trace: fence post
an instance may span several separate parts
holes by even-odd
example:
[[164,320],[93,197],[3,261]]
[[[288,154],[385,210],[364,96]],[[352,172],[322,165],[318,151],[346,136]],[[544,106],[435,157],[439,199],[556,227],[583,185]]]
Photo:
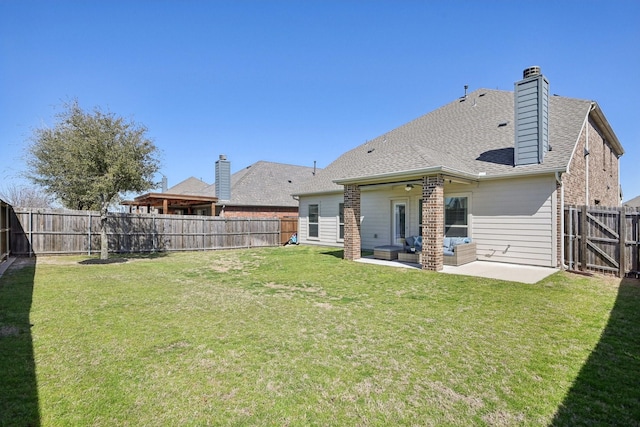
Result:
[[5,223],[7,228],[6,233],[5,240],[6,238],[6,250],[7,258],[10,254],[10,249],[11,229],[12,231],[11,222],[11,218],[9,210],[9,206],[7,203],[5,207],[6,209],[5,213],[6,211]]
[[618,209],[619,217],[619,272],[618,277],[624,277],[626,273],[626,227],[626,208],[622,207]]
[[251,248],[251,218],[248,218],[247,221],[247,238],[248,236],[247,243],[247,248]]
[[587,206],[583,205],[581,208],[580,219],[580,226],[579,230],[580,234],[580,251],[579,256],[580,260],[580,271],[587,271]]
[[92,239],[91,235],[92,221],[92,216],[90,211],[87,212],[89,218],[88,231],[88,255],[91,256],[91,252],[92,248],[91,243],[92,245],[91,239]]
[[568,269],[571,270],[576,269],[574,268],[573,251],[574,238],[573,231],[573,210],[570,206],[565,212],[568,212],[567,217],[567,221],[565,221],[565,227],[569,226],[568,227],[568,241],[565,250],[567,250],[568,260]]
[[32,233],[32,224],[33,212],[30,208],[29,213],[29,219],[28,223],[29,227],[28,233],[29,239],[29,257],[32,257],[33,248]]
[[153,214],[152,219],[152,227],[153,231],[152,240],[153,253],[156,253],[158,245],[157,244],[157,229],[156,218],[156,214]]

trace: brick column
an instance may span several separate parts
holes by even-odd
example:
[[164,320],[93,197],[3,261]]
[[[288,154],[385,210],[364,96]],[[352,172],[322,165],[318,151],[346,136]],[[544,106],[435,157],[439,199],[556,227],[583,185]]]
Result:
[[422,269],[426,270],[439,271],[443,270],[443,249],[444,225],[444,180],[442,175],[423,177],[423,190],[422,221],[423,225]]
[[351,260],[355,260],[361,258],[361,237],[360,233],[361,229],[360,221],[361,211],[361,193],[358,185],[344,185],[344,259]]

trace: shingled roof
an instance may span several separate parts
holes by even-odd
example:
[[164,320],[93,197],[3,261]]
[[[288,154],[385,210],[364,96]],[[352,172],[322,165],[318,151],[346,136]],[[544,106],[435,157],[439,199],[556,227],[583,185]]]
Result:
[[640,196],[638,196],[634,198],[623,203],[623,206],[630,207],[640,208]]
[[471,179],[482,179],[560,171],[567,169],[583,125],[592,107],[600,126],[615,149],[622,153],[622,148],[596,103],[590,101],[554,96],[549,98],[549,139],[551,150],[546,155],[543,163],[514,167],[514,93],[509,91],[479,89],[440,108],[346,152],[305,184],[296,187],[295,194],[300,195],[342,191],[345,183],[371,183],[403,179],[441,172]]
[[[259,161],[231,175],[231,200],[223,202],[227,205],[232,206],[284,206],[297,207],[298,203],[291,195],[296,185],[300,185],[313,177],[314,167],[308,167],[263,161]],[[188,194],[199,196],[206,196],[215,197],[215,184],[209,185],[194,178],[189,178],[168,191],[172,192],[176,187],[181,188],[183,183],[191,182],[186,187],[190,186],[199,187],[196,191],[192,191]],[[200,181],[204,186],[200,186],[194,181]]]
[[168,189],[165,193],[174,194],[195,194],[200,192],[207,188],[210,185],[201,180],[194,177],[190,177],[183,181]]

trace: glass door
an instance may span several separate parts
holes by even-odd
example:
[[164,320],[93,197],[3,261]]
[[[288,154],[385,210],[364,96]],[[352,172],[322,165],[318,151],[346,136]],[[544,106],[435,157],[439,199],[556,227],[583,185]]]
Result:
[[393,208],[392,231],[392,244],[402,246],[404,246],[406,235],[406,201],[392,201]]

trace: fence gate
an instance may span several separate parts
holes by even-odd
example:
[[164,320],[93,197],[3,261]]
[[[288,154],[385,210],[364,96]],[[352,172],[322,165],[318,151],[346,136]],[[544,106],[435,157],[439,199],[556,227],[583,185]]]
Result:
[[283,245],[287,243],[291,236],[295,233],[297,233],[298,219],[297,217],[286,217],[280,219],[281,232],[280,235],[280,244]]
[[640,211],[636,209],[596,207],[583,206],[579,207],[572,206],[565,209],[564,256],[564,262],[569,270],[592,271],[617,275],[621,277],[629,273],[636,274],[639,270],[639,253],[640,237],[638,223]]

